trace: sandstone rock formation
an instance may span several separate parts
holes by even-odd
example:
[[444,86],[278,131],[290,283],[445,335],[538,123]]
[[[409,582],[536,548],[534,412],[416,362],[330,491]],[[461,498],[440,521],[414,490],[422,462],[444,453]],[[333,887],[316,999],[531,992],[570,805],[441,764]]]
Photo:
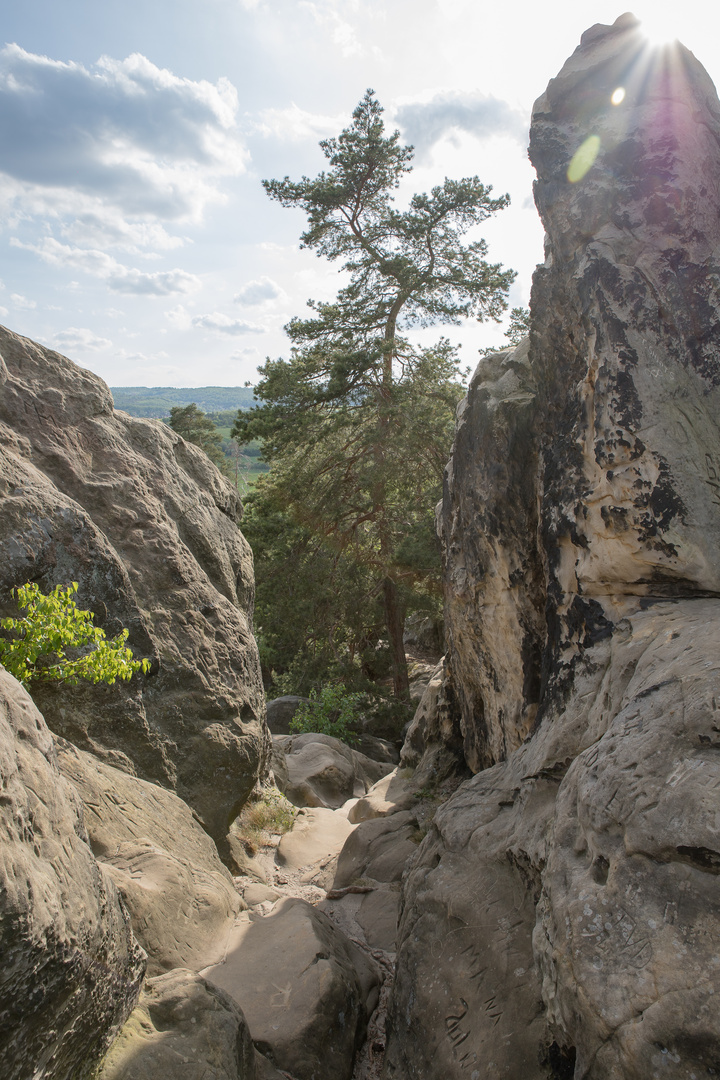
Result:
[[[385,1076],[397,1080],[492,1080],[507,1076],[588,1080],[701,1077],[720,1070],[718,939],[720,935],[718,790],[720,595],[720,302],[716,285],[720,271],[720,104],[706,73],[684,48],[653,54],[631,16],[592,29],[535,106],[529,151],[538,173],[535,196],[547,232],[546,261],[534,276],[530,341],[481,362],[462,408],[442,511],[449,664],[467,763],[477,772],[440,811],[406,879]],[[581,146],[589,169],[568,180],[568,166]]]
[[290,735],[289,725],[300,705],[309,703],[309,699],[296,695],[286,695],[267,702],[266,718],[268,727],[272,735]]
[[386,816],[411,807],[416,800],[415,785],[410,781],[409,771],[394,769],[369,789],[348,811],[349,822],[357,823],[374,818]]
[[[400,757],[401,770],[410,768],[414,770],[413,785],[418,788],[428,784],[438,784],[450,776],[457,777],[471,774],[465,760],[465,751],[471,743],[463,739],[453,684],[447,661],[444,657],[434,670],[433,675],[427,685],[407,731]],[[476,670],[470,666],[469,674],[474,675]]]
[[240,1009],[230,996],[190,971],[179,969],[147,981],[141,999],[103,1063],[98,1080],[160,1080],[167,1077],[176,1080],[258,1080],[255,1053],[245,1020]]
[[154,976],[174,968],[198,970],[221,957],[241,904],[230,874],[219,859],[214,843],[194,818],[190,808],[169,790],[128,775],[63,741],[58,741],[59,769],[74,786],[82,800],[90,847],[116,884],[131,915],[133,930],[148,955],[148,975]]
[[222,844],[228,825],[263,770],[269,749],[257,652],[250,625],[253,594],[252,559],[238,526],[242,509],[237,494],[201,451],[160,422],[135,419],[114,410],[110,391],[100,379],[53,352],[0,327],[0,608],[3,614],[16,612],[9,590],[30,579],[44,587],[79,581],[78,604],[95,612],[99,623],[110,636],[127,626],[135,655],[152,657],[152,671],[125,684],[37,689],[34,694],[50,728],[70,741],[126,771],[171,788],[194,808],[206,829]]
[[375,761],[333,737],[314,732],[289,736],[275,736],[273,740],[273,770],[278,787],[289,800],[298,806],[310,806],[337,809],[349,799],[362,796],[379,780],[393,770],[393,763]]
[[374,962],[340,933],[327,917],[302,900],[287,899],[276,904],[271,915],[264,918],[248,913],[241,915],[225,961],[201,973],[209,982],[226,990],[242,1009],[257,1049],[279,1068],[291,1073],[298,1080],[349,1080],[353,1070],[354,1054],[363,1037],[367,1019],[377,1001],[379,973]]
[[306,808],[299,812],[291,831],[282,836],[277,847],[276,862],[281,866],[287,866],[297,870],[305,870],[307,878],[322,886],[326,879],[332,880],[338,855],[353,827],[342,813],[325,808]]
[[111,879],[102,872],[89,848],[82,821],[82,808],[76,793],[58,770],[52,737],[29,696],[16,681],[0,667],[0,759],[2,842],[0,853],[0,1068],[6,1080],[81,1080],[89,1075],[108,1043],[135,1005],[145,968],[145,955],[133,937],[128,916]]

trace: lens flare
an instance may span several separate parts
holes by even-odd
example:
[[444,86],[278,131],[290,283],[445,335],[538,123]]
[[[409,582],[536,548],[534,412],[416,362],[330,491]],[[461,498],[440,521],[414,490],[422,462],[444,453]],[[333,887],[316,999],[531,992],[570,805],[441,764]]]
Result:
[[617,105],[621,104],[624,99],[626,95],[625,87],[617,87],[611,96],[611,102],[613,105]]
[[676,25],[668,18],[664,18],[658,14],[653,14],[642,19],[641,26],[642,32],[647,39],[649,44],[653,48],[664,48],[678,41]]
[[569,182],[574,183],[582,180],[594,163],[599,153],[601,142],[600,137],[596,135],[590,135],[576,151],[571,160],[567,170],[567,178]]

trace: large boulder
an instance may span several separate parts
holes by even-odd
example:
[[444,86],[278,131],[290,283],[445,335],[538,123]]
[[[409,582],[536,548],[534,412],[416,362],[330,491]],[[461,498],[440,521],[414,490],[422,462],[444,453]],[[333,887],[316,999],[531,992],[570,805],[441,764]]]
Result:
[[391,815],[362,821],[348,836],[340,852],[333,885],[333,889],[342,889],[351,886],[359,880],[390,883],[400,881],[406,862],[416,853],[418,841],[418,821],[413,811],[401,811]]
[[290,735],[290,722],[301,705],[309,703],[309,699],[295,695],[285,695],[267,702],[266,711],[267,724],[270,731],[273,735]]
[[440,810],[406,875],[385,1075],[395,1080],[449,1080],[464,1077],[683,1078],[710,1074],[720,1068],[720,1030],[717,1025],[720,837],[716,813],[720,620],[720,463],[718,459],[720,404],[720,198],[711,178],[720,170],[720,104],[705,71],[684,48],[653,55],[631,15],[612,27],[594,27],[535,106],[529,151],[538,173],[535,196],[547,231],[546,261],[534,277],[530,341],[482,361],[460,413],[442,509],[449,671],[460,712],[465,760],[476,773]]
[[242,913],[224,963],[201,972],[208,981],[226,990],[242,1009],[256,1047],[280,1069],[288,1071],[297,1080],[351,1080],[355,1053],[363,1038],[367,1020],[378,999],[379,970],[372,959],[345,937],[326,916],[302,900],[286,899],[277,903],[268,917]]
[[322,734],[311,732],[292,736],[275,736],[273,740],[273,770],[278,787],[289,800],[298,806],[310,806],[337,809],[350,799],[364,795],[376,782],[393,771],[393,763],[375,761],[336,738]]
[[146,981],[140,1002],[128,1020],[104,1061],[96,1080],[160,1080],[171,1077],[175,1080],[258,1080],[255,1052],[242,1011],[229,995],[191,971],[179,969]]
[[108,1043],[136,1004],[145,968],[145,955],[133,936],[130,921],[114,885],[95,860],[86,839],[80,800],[58,769],[52,737],[29,695],[0,667],[0,751],[2,843],[0,854],[0,1050],[3,1076],[10,1080],[81,1080],[89,1076]]
[[408,769],[394,769],[370,788],[348,811],[348,820],[354,824],[374,818],[381,817],[408,809],[417,801],[417,794]]
[[58,739],[58,761],[61,772],[73,783],[84,805],[84,817],[91,848],[115,882],[131,915],[134,932],[148,955],[148,975],[155,976],[173,968],[200,969],[221,956],[241,903],[230,874],[219,858],[214,843],[198,823],[189,807],[171,791],[129,775]]
[[258,656],[250,625],[253,597],[252,557],[238,526],[242,510],[237,493],[203,453],[159,421],[135,419],[114,410],[110,391],[100,379],[56,353],[0,327],[0,614],[17,612],[9,590],[31,579],[46,589],[77,580],[79,606],[94,611],[98,623],[110,636],[127,626],[134,654],[153,659],[149,676],[136,676],[129,684],[39,687],[35,697],[53,731],[122,769],[175,790],[195,810],[207,830],[222,844],[230,821],[264,769],[269,750]]

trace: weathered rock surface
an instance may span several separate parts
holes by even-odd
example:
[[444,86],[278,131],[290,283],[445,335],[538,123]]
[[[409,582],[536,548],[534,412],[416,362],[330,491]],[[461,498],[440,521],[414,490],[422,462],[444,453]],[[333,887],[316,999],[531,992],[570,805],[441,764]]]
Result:
[[[588,1080],[701,1077],[719,1070],[720,823],[718,817],[720,586],[718,467],[720,360],[720,193],[720,103],[704,71],[682,47],[655,64],[631,16],[610,27],[594,27],[534,108],[530,150],[538,175],[536,198],[547,231],[546,262],[534,278],[530,342],[482,361],[461,410],[442,512],[451,681],[460,710],[465,758],[477,773],[441,809],[406,878],[385,1076],[394,1080],[429,1080],[572,1077]],[[591,134],[598,158],[576,183],[567,180],[569,160]],[[618,86],[626,90],[621,105],[609,102]]]
[[447,469],[441,521],[446,589],[446,633],[454,710],[450,713],[452,746],[454,711],[460,711],[465,760],[474,772],[506,757],[531,731],[538,709],[542,652],[545,642],[545,586],[542,554],[537,545],[538,449],[536,431],[538,406],[527,341],[513,351],[507,350],[482,360],[471,381],[468,396],[459,406],[453,455]]
[[0,848],[0,1051],[2,1075],[9,1080],[80,1080],[89,1075],[111,1038],[135,1006],[145,968],[145,955],[133,937],[129,919],[112,881],[102,872],[89,847],[83,825],[81,804],[74,790],[58,770],[52,738],[38,710],[20,684],[0,667],[0,751],[2,844]]
[[391,882],[400,881],[406,861],[417,851],[418,820],[412,811],[401,811],[388,816],[364,821],[350,834],[344,844],[339,857],[333,887],[339,889],[352,885],[359,879],[372,879],[377,882]]
[[267,724],[270,731],[273,735],[290,735],[289,725],[300,705],[309,703],[309,699],[295,695],[285,695],[267,702]]
[[380,779],[393,770],[392,762],[378,762],[353,749],[338,739],[322,734],[306,733],[298,735],[274,737],[272,765],[277,785],[286,797],[297,806],[323,807],[336,810],[351,798],[362,796]]
[[85,822],[92,850],[105,867],[121,893],[130,912],[134,933],[148,954],[148,974],[152,976],[177,967],[196,970],[221,957],[241,902],[229,873],[220,860],[212,840],[194,818],[191,809],[171,791],[128,775],[59,739],[58,759],[61,772],[74,784],[83,802]]
[[406,734],[399,762],[401,770],[414,769],[413,782],[416,787],[440,783],[449,776],[471,775],[464,757],[465,744],[463,740],[452,680],[445,657],[435,668],[422,696]]
[[249,913],[241,914],[225,962],[202,972],[208,981],[226,990],[243,1009],[255,1046],[279,1068],[287,1071],[299,1080],[349,1080],[352,1073],[354,1053],[363,1036],[367,1019],[377,1000],[379,971],[371,959],[337,930],[327,917],[302,900],[282,900],[276,904],[271,914],[263,918]]
[[400,895],[400,882],[406,865],[416,854],[419,841],[422,835],[416,813],[409,811],[399,811],[387,816],[366,820],[359,824],[346,840],[339,855],[328,899],[320,904],[320,909],[335,914],[339,906],[360,926],[369,947],[390,952],[395,951]]
[[408,809],[416,800],[415,786],[410,780],[409,770],[394,769],[371,787],[349,810],[348,819],[351,823],[357,823],[374,818],[381,817]]
[[269,749],[257,652],[249,623],[253,596],[252,558],[238,527],[242,509],[236,492],[197,447],[186,443],[163,423],[114,412],[110,391],[100,379],[53,352],[0,327],[0,496],[0,607],[3,615],[15,611],[9,589],[32,579],[45,589],[77,580],[79,605],[95,612],[99,623],[110,636],[127,626],[135,655],[152,657],[152,672],[127,684],[37,689],[36,699],[52,730],[121,768],[172,789],[193,807],[210,833],[222,844],[230,821],[263,770]]
[[589,649],[576,671],[573,698],[546,718],[538,734],[505,762],[478,774],[442,807],[410,873],[406,889],[387,1076],[433,1078],[471,1075],[478,1062],[495,1062],[496,1074],[546,1078],[552,1061],[577,1062],[575,1076],[588,1078],[702,1075],[720,1059],[716,1004],[720,986],[720,966],[714,960],[720,925],[717,800],[720,724],[715,696],[720,667],[720,600],[659,603],[622,621],[614,636]]
[[306,808],[299,812],[292,829],[282,836],[277,847],[276,860],[280,866],[287,866],[297,870],[304,869],[309,880],[315,879],[319,873],[329,867],[328,874],[322,877],[332,879],[338,855],[354,827],[343,814],[324,808]]
[[146,981],[140,1002],[126,1023],[103,1063],[97,1080],[258,1080],[255,1052],[242,1011],[229,995],[191,971],[179,969]]

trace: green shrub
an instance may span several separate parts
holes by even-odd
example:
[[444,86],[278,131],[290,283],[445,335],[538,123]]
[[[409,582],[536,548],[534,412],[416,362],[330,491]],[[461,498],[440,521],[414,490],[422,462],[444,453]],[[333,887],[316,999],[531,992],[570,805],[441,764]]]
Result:
[[269,844],[273,835],[284,834],[292,828],[298,811],[276,787],[265,789],[259,798],[249,800],[243,808],[236,823],[238,832],[248,855],[254,855],[259,848]]
[[[27,610],[24,618],[4,618],[0,620],[0,627],[13,635],[11,639],[0,638],[0,661],[9,672],[27,687],[31,681],[53,681],[76,685],[80,679],[94,683],[113,684],[118,678],[127,682],[138,670],[147,673],[150,667],[149,659],[134,661],[132,651],[125,645],[129,633],[126,629],[109,641],[103,630],[93,625],[93,612],[78,609],[74,597],[79,583],[74,582],[65,587],[58,584],[47,596],[41,592],[37,583],[27,583],[12,591],[17,598],[19,608]],[[74,657],[66,655],[66,648],[80,654]]]
[[319,696],[314,689],[310,691],[310,701],[299,706],[289,724],[290,733],[319,733],[334,737],[350,744],[358,741],[358,737],[349,727],[359,720],[359,704],[363,696],[358,693],[349,693],[343,684],[335,684],[322,687]]

